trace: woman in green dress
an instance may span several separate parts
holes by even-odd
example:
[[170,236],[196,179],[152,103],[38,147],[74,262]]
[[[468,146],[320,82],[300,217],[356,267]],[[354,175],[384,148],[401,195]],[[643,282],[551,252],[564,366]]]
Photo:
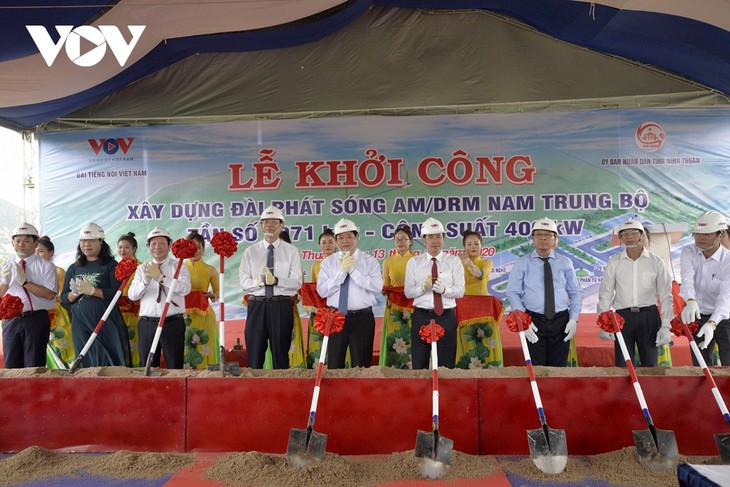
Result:
[[[104,314],[121,284],[115,277],[116,262],[113,257],[109,245],[105,242],[103,229],[95,223],[88,223],[83,226],[80,233],[75,262],[69,266],[66,272],[61,299],[64,304],[72,305],[72,334],[75,353],[79,354]],[[82,360],[83,367],[106,366],[130,366],[129,342],[126,325],[116,304],[111,310],[93,344]]]

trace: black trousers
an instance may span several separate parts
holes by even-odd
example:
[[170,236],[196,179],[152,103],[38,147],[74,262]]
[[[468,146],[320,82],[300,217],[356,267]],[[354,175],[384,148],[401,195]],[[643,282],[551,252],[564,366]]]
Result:
[[[161,334],[158,347],[153,357],[151,366],[155,367],[159,367],[160,363],[161,352],[164,353],[166,363],[168,369],[182,369],[184,364],[184,349],[185,323],[182,314],[170,317],[166,317]],[[138,345],[140,360],[145,365],[151,350],[152,345],[157,328],[159,319],[150,317],[141,317],[139,322],[138,331]]]
[[433,311],[426,310],[419,308],[415,308],[412,318],[411,340],[412,358],[412,367],[414,370],[419,369],[425,369],[429,368],[431,345],[422,340],[419,333],[422,326],[428,324],[432,319],[444,328],[444,336],[438,340],[437,345],[438,361],[438,365],[448,368],[454,368],[456,357],[456,337],[457,323],[455,309],[445,309],[441,316],[436,315]]
[[[699,349],[707,365],[712,365],[710,360],[715,342],[718,345],[721,365],[726,366],[730,365],[730,320],[722,320],[717,326],[714,332],[713,339],[706,349]],[[711,315],[705,315],[703,314],[698,322],[698,331],[709,319]],[[705,338],[697,338],[696,332],[693,335],[698,346]],[[692,357],[693,364],[697,366],[699,365],[693,352]]]
[[273,365],[273,369],[287,369],[289,365],[289,351],[291,343],[294,319],[292,299],[283,299],[275,301],[261,301],[249,300],[248,311],[244,333],[246,345],[248,366],[255,369],[263,369],[267,347],[270,343]]
[[570,341],[565,342],[565,327],[569,320],[569,312],[565,310],[558,313],[550,320],[543,314],[532,312],[527,310],[537,328],[537,332],[538,339],[537,343],[527,343],[533,365],[537,365],[559,367],[566,367],[568,355],[570,350]]
[[3,321],[2,328],[4,363],[4,368],[45,367],[46,363],[46,347],[49,340],[50,330],[50,321],[48,312],[44,310],[37,310],[26,316],[19,316],[13,319]]
[[329,337],[327,355],[327,364],[330,369],[345,368],[346,354],[349,346],[352,367],[370,367],[372,363],[375,328],[375,319],[371,307],[363,311],[348,312],[342,331]]
[[[638,350],[639,356],[639,366],[646,367],[656,367],[658,363],[658,348],[656,344],[656,338],[661,325],[661,317],[656,306],[652,306],[638,312],[632,312],[626,309],[616,311],[624,320],[624,325],[621,331],[633,364],[634,350]],[[615,354],[615,366],[620,367],[627,367],[618,340],[614,342]]]

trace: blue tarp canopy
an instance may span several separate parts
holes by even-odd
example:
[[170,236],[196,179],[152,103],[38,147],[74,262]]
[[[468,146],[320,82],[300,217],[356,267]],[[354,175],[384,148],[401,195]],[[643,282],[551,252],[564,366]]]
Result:
[[[124,0],[102,3],[97,0],[33,0],[29,2],[0,2],[0,125],[17,129],[54,130],[102,124],[164,123],[268,117],[325,116],[329,114],[383,114],[597,108],[727,104],[730,83],[730,3],[726,0],[696,2],[657,0],[635,0],[592,2],[572,0],[385,0],[246,0],[235,2],[176,0]],[[41,26],[56,54],[50,66],[26,26]],[[120,41],[99,36],[103,25],[115,28],[131,48],[123,64],[116,55]],[[145,26],[138,39],[130,26]]]

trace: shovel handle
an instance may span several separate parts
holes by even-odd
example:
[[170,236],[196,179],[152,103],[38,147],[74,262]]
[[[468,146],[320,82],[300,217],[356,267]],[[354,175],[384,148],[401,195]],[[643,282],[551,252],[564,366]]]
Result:
[[729,428],[730,426],[730,413],[720,393],[707,365],[691,332],[686,324],[682,323],[682,326],[686,337],[688,338],[690,346],[695,356],[703,371],[703,373],[710,385],[712,393],[719,408]]
[[312,429],[314,424],[320,391],[320,386],[324,368],[329,338],[331,331],[331,323],[327,322],[324,336],[323,337],[318,363],[317,371],[310,409],[308,420],[308,430]]
[[630,375],[635,393],[642,409],[642,412],[656,442],[656,436],[652,419],[641,387],[636,374],[634,366],[629,354],[626,344],[613,312],[611,316],[615,331],[614,332]]
[[220,255],[219,269],[220,267],[219,279],[219,343],[223,346],[225,346],[225,325],[224,302],[224,256]]
[[547,427],[547,422],[536,379],[527,342],[524,331],[520,331],[519,334],[521,344],[531,386],[532,393],[542,427]]
[[183,262],[184,258],[179,258],[169,290],[167,294],[161,315],[158,324],[145,367],[145,375],[150,376],[151,365],[155,354],[159,345],[159,342],[162,330],[177,282]]

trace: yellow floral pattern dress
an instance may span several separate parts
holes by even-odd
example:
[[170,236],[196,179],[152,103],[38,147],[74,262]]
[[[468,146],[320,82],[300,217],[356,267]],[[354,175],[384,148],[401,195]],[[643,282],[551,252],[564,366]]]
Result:
[[379,360],[380,366],[408,369],[412,368],[411,353],[411,333],[413,308],[412,301],[405,298],[402,289],[404,285],[407,262],[415,255],[410,250],[402,255],[397,252],[383,260],[383,271],[384,289],[388,294],[384,311]]
[[[138,343],[138,325],[140,317],[139,314],[139,302],[128,299],[128,292],[132,282],[132,278],[130,278],[124,288],[121,296],[118,301],[118,305],[127,328],[129,339],[132,367],[140,367],[143,365],[139,356]],[[138,266],[141,262],[134,258],[135,262]]]
[[[500,367],[504,366],[502,344],[499,329],[499,321],[501,316],[484,316],[459,322],[457,334],[457,360],[456,367],[465,369],[473,368]],[[493,261],[477,257],[470,260],[481,272],[481,276],[477,278],[472,272],[470,266],[465,266],[465,296],[488,296],[488,280],[493,268]]]
[[[75,352],[71,335],[71,324],[68,313],[61,303],[59,294],[56,297],[56,305],[49,312],[49,316],[51,324],[51,336],[49,340],[46,367],[55,369],[59,368],[50,350],[62,361],[69,367],[75,358]],[[58,281],[58,290],[62,289],[65,277],[65,270],[57,266],[56,270]]]
[[205,369],[208,365],[220,364],[220,349],[217,319],[206,295],[211,287],[215,294],[219,296],[219,274],[214,267],[200,260],[196,262],[188,259],[186,263],[191,279],[191,291],[185,298],[185,321],[186,325],[185,338],[184,364],[192,368]]

